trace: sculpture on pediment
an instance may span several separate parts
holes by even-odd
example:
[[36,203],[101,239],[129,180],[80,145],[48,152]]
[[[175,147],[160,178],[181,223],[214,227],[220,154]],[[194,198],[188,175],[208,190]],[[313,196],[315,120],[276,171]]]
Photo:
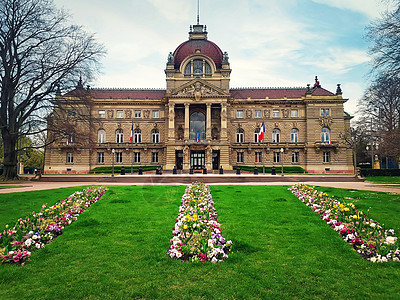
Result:
[[328,116],[324,116],[319,118],[319,122],[321,127],[325,127],[330,128],[330,127],[332,123],[332,118]]
[[196,82],[196,83],[189,86],[176,93],[176,96],[183,97],[192,98],[194,97],[196,101],[199,101],[201,97],[210,97],[217,96],[220,94],[215,90],[211,88],[200,83],[201,82]]
[[195,87],[195,91],[194,95],[195,97],[195,101],[199,101],[201,97],[202,93],[202,88],[200,82],[196,82]]

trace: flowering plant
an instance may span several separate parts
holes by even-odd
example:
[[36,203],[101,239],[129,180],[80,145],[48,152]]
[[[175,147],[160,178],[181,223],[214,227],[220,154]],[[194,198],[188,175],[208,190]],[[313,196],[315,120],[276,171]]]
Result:
[[18,219],[14,227],[5,226],[5,230],[0,231],[0,262],[7,263],[19,263],[23,265],[29,258],[32,251],[42,248],[61,234],[63,229],[77,219],[79,215],[94,203],[98,201],[108,188],[102,187],[97,188],[89,188],[74,193],[67,198],[47,208],[47,204],[42,205],[40,212],[33,212],[27,217]]
[[289,188],[291,192],[314,211],[319,214],[322,219],[342,237],[344,241],[352,245],[353,249],[365,259],[374,262],[400,261],[400,245],[393,229],[385,229],[384,225],[370,218],[368,212],[358,211],[353,203],[342,203],[330,197],[326,193],[320,192],[309,186],[301,184],[297,184]]
[[188,185],[182,199],[175,225],[172,231],[173,238],[170,241],[170,248],[167,253],[170,257],[193,262],[202,261],[210,261],[214,263],[220,262],[227,258],[232,245],[232,241],[227,241],[221,234],[221,226],[217,219],[217,215],[209,188],[202,183],[193,183]]

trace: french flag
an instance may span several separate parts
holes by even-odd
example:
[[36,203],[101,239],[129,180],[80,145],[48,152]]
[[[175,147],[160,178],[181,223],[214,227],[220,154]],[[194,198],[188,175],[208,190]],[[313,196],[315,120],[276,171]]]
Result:
[[133,143],[133,121],[132,123],[130,137],[130,143]]
[[265,126],[264,122],[263,122],[260,128],[260,130],[258,134],[258,140],[261,142],[263,139],[264,134],[265,130]]

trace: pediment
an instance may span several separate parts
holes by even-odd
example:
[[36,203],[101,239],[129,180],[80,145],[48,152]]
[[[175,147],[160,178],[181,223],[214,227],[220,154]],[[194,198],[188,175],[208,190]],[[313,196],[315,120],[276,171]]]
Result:
[[190,81],[169,93],[166,97],[175,98],[194,98],[194,100],[198,101],[202,98],[213,98],[228,97],[231,95],[216,86],[211,84],[204,80],[200,79],[196,79],[191,81]]

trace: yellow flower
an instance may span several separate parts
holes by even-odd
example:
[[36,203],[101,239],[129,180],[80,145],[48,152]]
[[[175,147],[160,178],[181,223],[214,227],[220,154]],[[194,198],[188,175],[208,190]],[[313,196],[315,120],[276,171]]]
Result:
[[186,230],[188,228],[187,224],[186,226],[185,224],[183,228]]
[[350,209],[347,207],[342,210],[346,211],[349,211]]

